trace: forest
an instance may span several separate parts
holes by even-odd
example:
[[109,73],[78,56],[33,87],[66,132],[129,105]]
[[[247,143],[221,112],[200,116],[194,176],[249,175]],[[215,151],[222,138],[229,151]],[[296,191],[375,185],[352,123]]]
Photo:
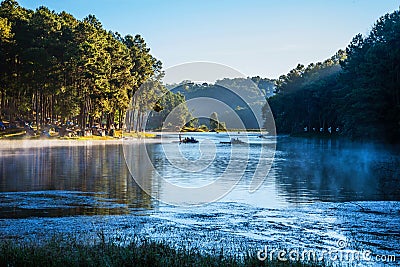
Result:
[[[80,21],[66,12],[56,13],[45,7],[41,7],[34,11],[23,8],[14,0],[1,1],[0,11],[0,120],[7,120],[11,124],[15,122],[22,124],[36,125],[38,129],[43,125],[52,123],[80,125],[81,130],[100,124],[109,129],[115,126],[120,128],[124,124],[126,110],[130,111],[127,121],[127,130],[139,130],[144,120],[144,112],[148,109],[152,109],[157,97],[153,91],[148,91],[133,98],[137,90],[146,82],[159,85],[163,74],[161,62],[151,55],[144,39],[139,35],[134,36],[128,35],[124,37],[117,33],[105,30],[100,22],[95,16],[91,15]],[[175,105],[184,102],[182,96],[169,93],[165,88],[156,87],[164,93],[166,99]]]
[[[394,143],[399,143],[400,137],[400,10],[384,15],[375,23],[367,36],[356,35],[345,50],[340,50],[329,59],[306,66],[299,64],[287,74],[275,80],[260,77],[228,79],[223,79],[213,84],[195,84],[188,81],[173,85],[162,85],[163,71],[161,62],[152,56],[143,37],[139,35],[122,36],[116,32],[107,31],[93,14],[80,21],[66,12],[56,13],[43,6],[34,11],[21,7],[16,0],[3,0],[0,5],[0,121],[25,125],[34,125],[38,129],[44,125],[53,123],[78,125],[81,130],[99,125],[108,128],[124,128],[128,131],[141,131],[145,129],[159,129],[170,111],[179,106],[178,124],[190,121],[193,126],[200,126],[185,105],[185,101],[200,96],[209,96],[227,102],[246,122],[246,128],[254,128],[255,124],[244,118],[250,118],[249,109],[245,104],[257,106],[257,102],[252,102],[252,91],[248,83],[254,85],[265,95],[271,108],[278,134],[304,135],[344,136],[354,139],[371,139]],[[245,103],[233,95],[228,94],[224,88],[239,90],[250,100]],[[263,107],[264,117],[268,117],[269,108]],[[150,115],[150,124],[145,125]]]
[[[374,25],[368,36],[356,35],[344,51],[340,50],[332,57],[326,61],[306,66],[300,64],[286,75],[282,75],[276,81],[275,95],[268,99],[274,117],[278,133],[285,134],[339,135],[359,140],[363,139],[376,140],[393,143],[399,143],[400,139],[400,11],[382,16]],[[264,114],[269,109],[264,108]]]

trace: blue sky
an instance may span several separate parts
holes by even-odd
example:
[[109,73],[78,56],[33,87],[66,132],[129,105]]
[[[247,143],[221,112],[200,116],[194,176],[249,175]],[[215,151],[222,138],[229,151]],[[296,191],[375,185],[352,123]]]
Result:
[[19,0],[20,5],[33,10],[42,5],[58,12],[65,10],[79,19],[93,13],[103,24],[106,29],[119,32],[124,35],[138,33],[143,36],[151,49],[153,55],[162,61],[165,68],[186,62],[201,61],[209,61],[227,65],[249,76],[258,75],[262,77],[275,78],[295,67],[298,63],[307,64],[323,60],[333,55],[337,50],[345,47],[357,33],[367,34],[376,20],[383,15],[398,9],[400,4],[398,0],[305,0],[301,1],[289,0],[174,0],[96,0],[70,1],[50,0]]

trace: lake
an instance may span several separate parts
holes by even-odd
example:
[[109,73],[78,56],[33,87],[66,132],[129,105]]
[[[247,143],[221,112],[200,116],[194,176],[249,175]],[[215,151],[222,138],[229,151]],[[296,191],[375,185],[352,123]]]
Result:
[[[192,246],[208,251],[222,248],[229,253],[254,252],[267,246],[271,248],[305,248],[330,251],[338,248],[338,241],[346,243],[338,249],[369,250],[375,255],[397,255],[400,261],[400,188],[398,168],[399,156],[395,148],[336,139],[311,139],[280,136],[276,138],[260,137],[256,134],[226,133],[187,133],[201,142],[194,144],[178,144],[178,134],[166,134],[159,139],[144,142],[127,140],[115,142],[87,141],[2,141],[0,151],[0,237],[36,240],[57,233],[74,234],[83,238],[95,238],[100,230],[110,237],[123,236],[127,239],[138,235],[169,242],[174,246]],[[223,144],[231,138],[238,138],[246,144]]]

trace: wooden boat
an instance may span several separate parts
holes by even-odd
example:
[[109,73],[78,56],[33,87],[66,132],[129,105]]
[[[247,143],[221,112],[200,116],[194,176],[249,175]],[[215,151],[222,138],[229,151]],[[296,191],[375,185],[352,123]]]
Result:
[[181,140],[180,139],[180,143],[197,143],[200,142],[192,137],[189,138],[187,137],[185,138]]
[[232,138],[231,141],[225,142],[220,142],[220,144],[246,144],[246,143],[242,141],[238,138]]

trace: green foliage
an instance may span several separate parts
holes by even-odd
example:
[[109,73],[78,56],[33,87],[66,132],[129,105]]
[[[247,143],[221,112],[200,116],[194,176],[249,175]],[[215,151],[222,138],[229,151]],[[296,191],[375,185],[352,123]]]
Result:
[[[21,8],[15,0],[4,0],[0,6],[0,119],[7,119],[13,121],[17,118],[30,121],[35,121],[38,126],[47,122],[47,118],[64,122],[68,120],[73,121],[83,128],[99,123],[106,122],[108,129],[117,121],[122,127],[125,110],[129,105],[134,93],[143,83],[152,77],[162,77],[161,62],[151,56],[150,51],[141,35],[121,37],[118,33],[107,32],[95,16],[91,15],[80,21],[66,12],[56,13],[45,7],[41,7],[34,11]],[[141,111],[149,107],[141,107]]]
[[[222,129],[223,127],[234,128],[242,128],[242,125],[238,125],[234,118],[238,115],[246,128],[249,129],[256,129],[260,127],[251,109],[261,111],[262,107],[265,102],[265,96],[272,93],[275,86],[272,80],[266,79],[262,79],[259,77],[254,77],[252,78],[232,78],[234,79],[225,78],[221,80],[217,80],[215,84],[209,84],[205,83],[201,84],[197,84],[189,81],[184,81],[179,84],[170,85],[166,86],[174,93],[181,93],[188,100],[201,97],[213,99],[226,104],[229,109],[223,111],[219,110],[220,120],[225,122],[226,126],[218,127]],[[217,128],[210,125],[210,119],[199,118],[199,123],[207,125],[211,129]],[[216,111],[210,106],[210,114]],[[235,111],[235,115],[231,114]]]
[[[275,118],[278,132],[292,134],[315,128],[317,133],[321,127],[325,134],[330,126],[332,130],[339,128],[341,134],[358,139],[372,139],[390,142],[400,142],[400,11],[396,11],[380,18],[375,24],[368,36],[364,37],[360,34],[355,36],[345,51],[339,51],[336,55],[324,62],[310,65],[306,68],[300,64],[286,75],[282,75],[276,82],[276,91],[277,95],[270,98],[269,103]],[[268,111],[265,106],[264,113]]]
[[375,24],[368,36],[364,38],[360,35],[355,36],[346,50],[348,56],[346,60],[342,62],[343,73],[341,77],[340,81],[343,86],[342,92],[343,104],[341,111],[345,128],[347,134],[355,138],[377,138],[392,142],[400,142],[400,11],[396,11],[380,18]]
[[[315,64],[311,64],[305,68],[304,66],[300,64],[286,75],[282,75],[276,82],[276,95],[272,97],[268,101],[274,116],[277,129],[279,133],[287,133],[291,134],[303,132],[305,127],[309,131],[320,132],[321,127],[326,133],[329,127],[335,129],[341,126],[337,118],[337,106],[335,102],[332,102],[336,95],[338,74],[340,73],[339,61],[344,57],[344,51],[339,51],[336,55],[326,61]],[[264,117],[268,109],[264,107]]]
[[147,129],[159,129],[163,128],[174,131],[179,131],[184,125],[192,127],[195,126],[195,119],[193,119],[190,113],[186,104],[185,98],[182,94],[178,93],[175,94],[163,87],[162,88],[162,92],[159,97],[156,101],[156,107],[153,112],[150,113],[150,117],[147,126],[146,124]]
[[11,25],[8,21],[7,18],[4,18],[0,17],[0,42],[4,43],[8,42],[12,39],[13,35],[11,31]]
[[129,35],[122,39],[121,40],[129,50],[130,55],[133,60],[133,65],[131,70],[131,74],[135,81],[134,85],[127,95],[132,99],[127,115],[127,119],[126,122],[128,131],[134,130],[139,131],[143,130],[144,126],[144,121],[148,114],[148,112],[154,109],[161,110],[160,102],[160,98],[165,92],[165,88],[162,86],[160,81],[163,75],[161,62],[155,58],[150,54],[150,50],[147,46],[144,40],[139,34],[134,37]]

